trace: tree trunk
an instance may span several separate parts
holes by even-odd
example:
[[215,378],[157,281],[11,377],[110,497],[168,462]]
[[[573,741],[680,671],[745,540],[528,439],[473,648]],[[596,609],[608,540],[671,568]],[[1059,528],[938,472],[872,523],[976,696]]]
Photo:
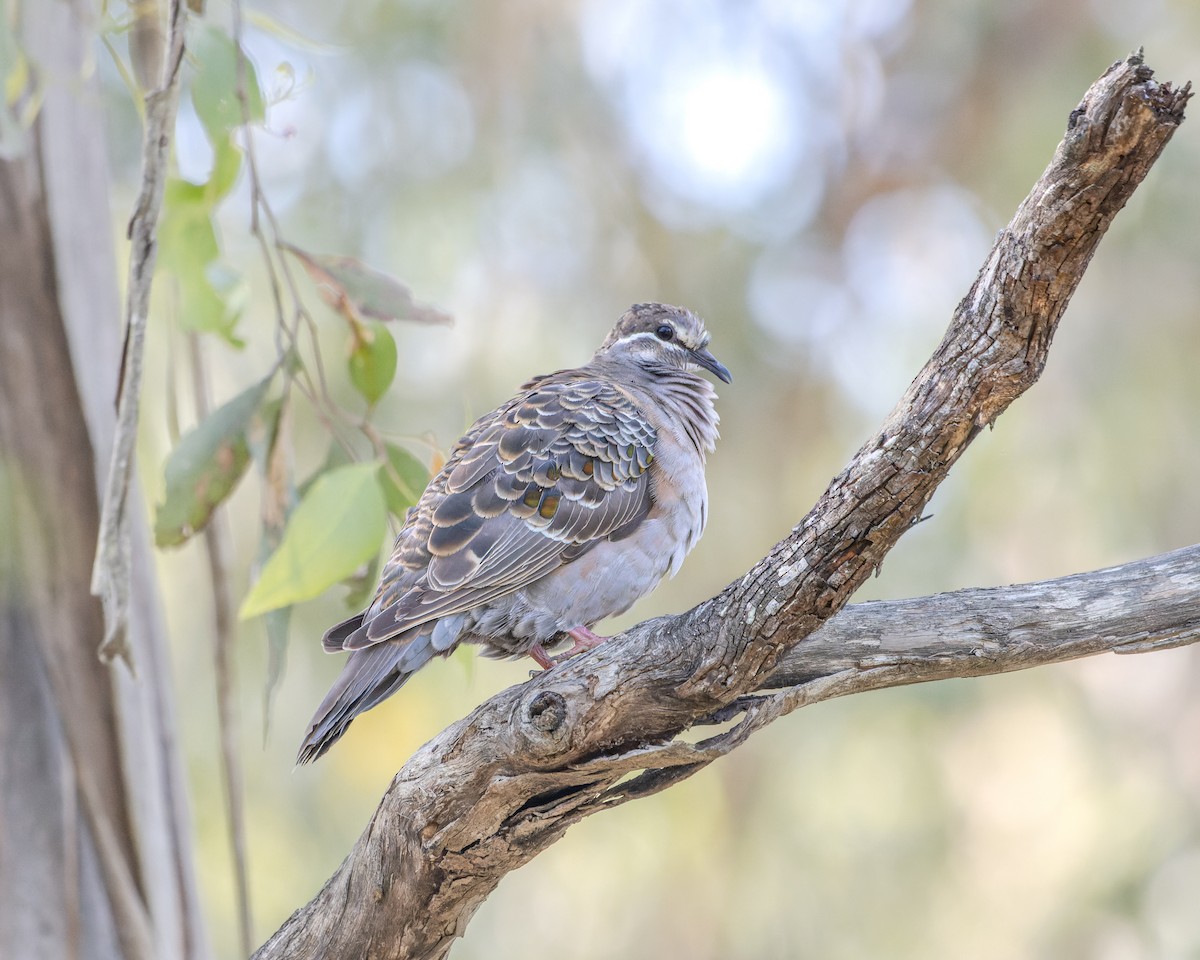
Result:
[[136,678],[121,664],[103,667],[96,656],[104,631],[100,606],[88,590],[98,527],[98,489],[111,447],[121,336],[103,131],[93,76],[94,13],[89,5],[39,1],[25,4],[20,41],[46,99],[15,155],[0,159],[0,498],[0,782],[0,956],[24,960],[197,958],[207,955],[194,883],[183,775],[178,756],[166,656],[145,523],[138,517],[132,558],[137,586],[130,618]]

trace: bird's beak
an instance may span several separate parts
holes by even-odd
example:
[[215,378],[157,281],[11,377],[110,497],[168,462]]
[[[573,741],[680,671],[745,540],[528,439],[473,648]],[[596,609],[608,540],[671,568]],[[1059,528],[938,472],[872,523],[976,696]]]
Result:
[[712,373],[725,383],[732,383],[732,376],[728,368],[719,361],[715,357],[707,348],[689,351],[695,363]]

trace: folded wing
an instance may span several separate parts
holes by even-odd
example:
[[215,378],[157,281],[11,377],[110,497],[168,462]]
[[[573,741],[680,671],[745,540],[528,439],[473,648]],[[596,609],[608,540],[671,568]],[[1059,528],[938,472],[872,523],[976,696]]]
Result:
[[461,440],[408,517],[384,570],[375,600],[364,614],[336,626],[325,635],[325,648],[357,650],[395,638],[431,621],[453,616],[505,596],[541,578],[604,540],[626,537],[644,520],[651,506],[650,467],[657,435],[630,400],[614,385],[584,378],[557,382],[551,377],[534,381],[505,407],[476,423]]

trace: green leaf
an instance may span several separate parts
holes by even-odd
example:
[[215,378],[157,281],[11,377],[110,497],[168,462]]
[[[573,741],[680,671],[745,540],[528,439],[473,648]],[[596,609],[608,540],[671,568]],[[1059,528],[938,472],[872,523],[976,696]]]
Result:
[[205,332],[217,332],[229,329],[226,319],[225,305],[211,285],[202,271],[195,271],[176,275],[179,282],[179,321],[181,328],[188,331]]
[[312,254],[289,244],[286,248],[301,261],[318,287],[318,291],[328,304],[351,320],[367,318],[385,321],[403,320],[430,325],[451,325],[452,318],[440,310],[416,302],[407,286],[394,278],[367,266],[354,258]]
[[378,467],[378,479],[389,510],[402,521],[408,508],[416,504],[430,479],[430,471],[424,463],[403,447],[392,444],[386,444],[388,463]]
[[213,143],[214,157],[208,181],[205,186],[207,202],[212,209],[218,202],[229,193],[235,183],[241,168],[242,158],[242,151],[228,136]]
[[185,330],[218,334],[234,346],[241,347],[245,343],[234,334],[241,313],[240,302],[244,299],[245,287],[241,277],[225,265],[213,262],[206,269],[177,273],[176,278],[179,283],[179,325]]
[[350,465],[330,471],[315,481],[290,518],[279,547],[267,561],[258,579],[243,602],[239,616],[245,619],[314,597],[332,585],[346,578],[378,552],[386,530],[386,509],[383,496],[375,480],[376,463]]
[[189,272],[206,265],[219,256],[219,247],[211,218],[212,212],[205,185],[197,185],[181,179],[169,179],[164,190],[163,215],[159,233],[159,258],[163,267],[177,273]]
[[189,41],[189,49],[196,66],[191,85],[191,95],[194,106],[213,146],[227,137],[229,131],[243,125],[246,119],[253,123],[261,123],[265,118],[264,99],[253,63],[247,56],[243,59],[248,118],[244,116],[237,88],[237,49],[231,36],[209,23],[193,20],[194,35]]
[[394,378],[397,365],[397,348],[393,337],[382,323],[374,323],[365,329],[361,328],[354,334],[354,345],[349,357],[349,373],[352,384],[372,407],[384,395]]
[[[156,509],[155,538],[158,547],[174,546],[182,543],[206,524],[216,506],[232,493],[251,460],[247,436],[256,416],[262,414],[263,403],[270,381],[268,377],[244,391],[214,411],[203,421],[182,437],[168,457],[164,468],[166,485],[165,501]],[[279,415],[276,404],[273,415]]]
[[353,463],[351,456],[341,444],[334,440],[329,445],[323,463],[302,481],[297,491],[300,498],[304,498],[312,487],[323,475],[334,470]]
[[[219,198],[211,184],[197,185],[181,179],[169,180],[165,188],[163,221],[160,230],[160,264],[178,283],[179,323],[186,330],[216,333],[235,345],[241,345],[234,333],[244,299],[245,289],[241,276],[231,268],[218,262],[219,246],[212,218],[214,207]],[[231,163],[218,151],[213,173],[214,178],[229,177],[228,169],[222,170],[221,165]],[[234,160],[240,164],[240,155],[234,152]]]

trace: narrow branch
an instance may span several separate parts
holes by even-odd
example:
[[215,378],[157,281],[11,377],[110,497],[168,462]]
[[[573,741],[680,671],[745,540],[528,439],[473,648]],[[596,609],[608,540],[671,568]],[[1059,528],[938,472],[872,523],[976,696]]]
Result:
[[[721,724],[742,716],[735,728],[697,744],[689,757],[668,744],[670,769],[689,764],[688,775],[733,749],[770,722],[810,703],[887,687],[949,679],[987,676],[1057,663],[1103,653],[1134,654],[1181,647],[1200,641],[1200,544],[1170,553],[1102,570],[1023,585],[959,591],[920,598],[849,605],[801,644],[790,649],[757,693],[741,697],[698,724]],[[653,792],[635,781],[621,785],[621,795],[605,795],[606,804]],[[640,758],[651,779],[660,765],[653,748]]]
[[[1013,587],[962,590],[909,600],[891,600],[849,605],[801,645],[791,648],[762,686],[762,692],[741,697],[696,724],[723,724],[741,716],[737,726],[695,745],[669,743],[636,751],[636,766],[643,774],[588,799],[590,807],[611,806],[654,793],[705,768],[772,722],[808,704],[892,686],[968,677],[984,677],[1106,653],[1129,654],[1182,647],[1200,640],[1200,545],[1112,568]],[[578,818],[593,811],[578,801],[571,812]],[[617,758],[627,769],[634,754]],[[594,775],[604,772],[602,762],[588,771]]]
[[[345,434],[346,424],[357,425],[356,419],[347,414],[334,399],[328,388],[323,358],[319,345],[316,325],[300,294],[288,255],[289,244],[284,240],[278,221],[264,191],[259,174],[247,86],[246,59],[243,46],[243,14],[241,0],[231,0],[232,32],[235,47],[236,90],[243,117],[246,166],[250,197],[250,232],[257,240],[271,291],[275,315],[276,367],[283,367],[286,381],[285,393],[293,386],[307,399],[315,415],[337,444],[354,460],[355,450]],[[312,362],[316,372],[316,381],[311,377],[305,365],[295,368],[288,358],[299,356],[302,325],[306,330],[312,345]],[[285,286],[291,318],[289,323],[284,302]]]
[[[236,635],[236,616],[230,572],[233,549],[224,505],[218,505],[204,528],[204,541],[213,594],[214,662],[219,738],[223,787],[234,875],[241,953],[248,956],[253,948],[253,925],[248,880],[246,827],[244,809],[244,781],[238,748],[240,728],[236,693],[237,683],[234,654]],[[203,344],[198,334],[190,333],[189,339],[194,397],[197,422],[203,422],[211,412],[209,382]]]
[[1191,644],[1200,638],[1200,544],[1112,568],[1018,586],[965,590],[914,599],[849,605],[801,645],[787,652],[762,687],[791,687],[848,670],[858,672],[883,668],[903,676],[902,683],[986,675],[1038,666],[1105,652],[1132,654]]
[[641,770],[639,776],[597,793],[574,796],[571,813],[574,820],[602,808],[654,793],[694,774],[747,740],[753,733],[794,710],[820,701],[883,688],[946,679],[986,676],[1072,660],[1101,653],[1134,654],[1179,647],[1200,641],[1200,549],[1199,545],[1104,570],[1018,586],[966,590],[907,600],[848,605],[803,643],[789,650],[758,692],[744,696],[696,723],[716,725],[739,719],[732,728],[693,745],[676,741],[650,746],[615,757],[604,757],[584,767],[594,782],[609,774]]
[[108,476],[102,496],[100,526],[90,592],[102,600],[106,633],[98,652],[105,663],[120,655],[132,669],[131,654],[126,638],[131,577],[131,549],[125,509],[133,464],[143,371],[143,356],[150,295],[157,250],[157,225],[162,202],[179,95],[179,76],[183,58],[186,11],[183,0],[170,0],[166,65],[161,86],[146,95],[142,185],[129,227],[131,249],[125,317],[126,337],[117,403],[118,411]]
[[[444,957],[479,905],[506,873],[530,860],[583,816],[681,780],[770,720],[808,702],[862,689],[934,678],[953,660],[958,676],[1006,670],[1092,652],[1082,642],[1034,657],[1042,632],[1035,622],[1008,634],[1009,646],[988,635],[962,652],[940,639],[897,660],[831,663],[821,670],[793,663],[799,644],[831,619],[913,522],[972,439],[1038,378],[1060,318],[1104,232],[1180,124],[1190,90],[1154,83],[1139,54],[1115,65],[1087,91],[1053,160],[996,244],[937,350],[878,432],[865,444],[801,523],[743,578],[682,616],[647,623],[520,686],[504,691],[422,747],[396,776],[363,836],[316,899],[295,913],[256,955],[260,960],[289,956],[355,957],[370,943],[373,957],[387,958]],[[734,728],[693,746],[676,738],[698,721],[746,715]],[[803,682],[781,693],[746,699],[769,684]],[[1111,644],[1122,647],[1148,638],[1130,633]],[[1147,598],[1167,587],[1154,578]]]

